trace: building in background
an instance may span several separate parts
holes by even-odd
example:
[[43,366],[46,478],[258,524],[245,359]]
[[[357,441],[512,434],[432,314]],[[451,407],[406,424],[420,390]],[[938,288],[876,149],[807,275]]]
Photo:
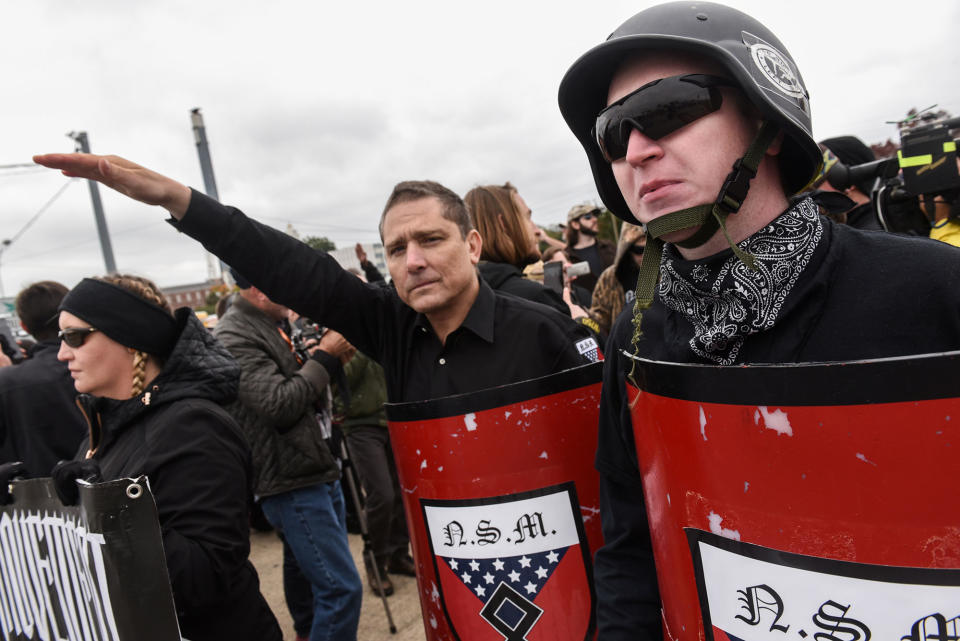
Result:
[[218,279],[201,283],[165,287],[161,288],[162,292],[174,309],[186,306],[194,309],[208,305],[208,296],[214,287],[222,285],[222,281]]
[[[370,244],[361,244],[367,255],[367,259],[378,269],[388,282],[390,279],[385,260],[384,246],[380,243],[374,243]],[[355,268],[362,273],[355,251],[355,246],[351,246],[327,252],[345,269]]]

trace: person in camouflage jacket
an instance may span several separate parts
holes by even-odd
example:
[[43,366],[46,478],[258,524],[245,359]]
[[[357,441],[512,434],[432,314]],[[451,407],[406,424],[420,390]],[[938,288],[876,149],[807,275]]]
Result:
[[623,223],[614,262],[602,272],[595,287],[589,312],[590,316],[598,325],[601,336],[606,339],[614,322],[626,304],[633,304],[636,282],[643,256],[642,249],[646,243],[646,236],[642,227],[627,223]]

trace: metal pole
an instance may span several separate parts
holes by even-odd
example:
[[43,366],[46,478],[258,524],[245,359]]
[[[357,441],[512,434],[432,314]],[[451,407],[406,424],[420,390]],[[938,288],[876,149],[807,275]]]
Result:
[[[2,256],[5,249],[11,244],[11,240],[5,238],[0,244],[0,260],[2,260]],[[0,276],[0,299],[5,299],[5,291],[3,285],[2,276]]]
[[[218,192],[214,175],[204,121],[199,108],[193,108],[191,112],[191,120],[205,187],[206,194],[212,198],[219,200]],[[216,279],[218,265],[220,274],[225,283],[232,284],[229,280],[229,271],[224,263],[208,253],[208,277],[212,280]]]
[[205,188],[206,194],[214,199],[219,200],[209,149],[203,118],[199,108],[195,108],[191,110],[191,119],[201,167]]
[[[97,182],[93,180],[88,180],[92,203],[100,242],[107,272],[112,274],[117,272],[111,243],[100,196]],[[90,148],[86,131],[68,133],[67,135],[75,141],[77,150],[86,153],[90,153]]]

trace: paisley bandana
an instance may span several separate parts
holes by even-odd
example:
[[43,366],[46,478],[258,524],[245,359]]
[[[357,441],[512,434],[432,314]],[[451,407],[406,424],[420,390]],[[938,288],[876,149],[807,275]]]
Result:
[[698,261],[684,260],[672,244],[666,244],[661,265],[661,277],[658,290],[660,298],[668,308],[679,314],[693,326],[694,334],[689,343],[691,350],[700,357],[720,365],[734,364],[746,337],[773,326],[798,278],[808,264],[823,234],[823,225],[816,205],[808,198],[794,205],[770,224],[737,245],[756,258],[756,270],[752,270],[730,252],[721,260],[716,256]]

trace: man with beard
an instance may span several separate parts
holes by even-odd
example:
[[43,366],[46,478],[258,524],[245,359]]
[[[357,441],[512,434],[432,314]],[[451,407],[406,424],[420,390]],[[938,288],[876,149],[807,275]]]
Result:
[[565,252],[571,263],[586,262],[590,265],[590,273],[576,278],[576,284],[592,291],[601,273],[613,263],[616,252],[615,246],[607,241],[598,239],[600,209],[588,203],[575,205],[567,214],[567,244]]

